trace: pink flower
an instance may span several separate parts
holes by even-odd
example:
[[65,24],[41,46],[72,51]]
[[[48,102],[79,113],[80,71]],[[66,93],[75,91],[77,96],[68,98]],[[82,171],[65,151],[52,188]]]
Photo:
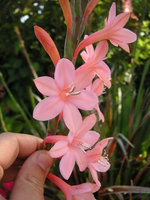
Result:
[[[71,174],[75,164],[76,161],[78,165],[80,170],[80,171],[84,171],[87,165],[86,161],[85,150],[91,147],[96,143],[99,138],[100,134],[94,131],[89,131],[94,125],[96,122],[96,118],[94,114],[89,115],[91,116],[86,117],[83,121],[80,118],[75,121],[74,122],[73,126],[70,131],[68,135],[69,136],[48,136],[44,141],[44,143],[50,142],[51,143],[57,143],[50,149],[50,153],[51,157],[55,158],[62,157],[59,165],[60,171],[62,175],[65,179],[69,178]],[[71,130],[75,129],[74,130],[74,131]]]
[[95,198],[93,194],[94,193],[99,190],[100,186],[95,185],[97,184],[85,183],[77,185],[74,185],[72,186],[68,184],[58,177],[50,173],[49,173],[47,177],[50,181],[54,183],[55,185],[61,189],[65,196],[66,200],[95,200]]
[[109,40],[113,45],[118,46],[118,45],[126,51],[129,52],[129,48],[128,43],[132,43],[132,42],[136,41],[137,37],[136,34],[129,30],[125,28],[122,28],[125,26],[129,19],[130,15],[129,13],[122,13],[116,16],[116,5],[117,4],[113,3],[110,9],[108,19],[105,20],[105,26],[103,29],[96,32],[92,34],[87,38],[80,42],[75,51],[73,60],[74,59],[76,58],[80,50],[89,45],[93,43],[97,42],[101,40]]
[[110,138],[103,139],[102,141],[98,142],[94,148],[93,149],[86,152],[87,162],[87,166],[89,169],[93,178],[96,183],[96,184],[100,186],[101,185],[98,179],[98,175],[97,172],[106,172],[110,167],[110,163],[108,161],[107,155],[106,157],[102,155],[103,151],[103,150],[107,145],[109,140],[110,140],[114,139],[110,137]]
[[33,117],[38,120],[45,121],[45,120],[49,120],[56,117],[59,113],[63,113],[63,118],[67,127],[71,130],[74,131],[76,125],[73,123],[79,120],[81,121],[81,115],[78,109],[78,108],[84,110],[92,110],[95,106],[97,103],[97,98],[95,94],[90,91],[83,90],[81,91],[77,91],[76,89],[76,85],[74,84],[75,76],[75,70],[73,65],[72,62],[67,59],[64,58],[59,60],[56,66],[55,74],[54,75],[54,79],[50,77],[46,76],[40,77],[34,80],[36,86],[40,92],[44,95],[48,96],[48,97],[41,101],[35,108],[33,112]]
[[[99,96],[103,93],[104,89],[104,85],[101,79],[97,79],[95,80],[94,80],[92,84],[87,87],[86,90],[88,90],[92,91],[98,96]],[[95,108],[97,110],[99,118],[100,121],[101,119],[103,123],[104,121],[104,116],[99,107],[98,102]]]
[[[108,51],[108,45],[106,41],[101,41],[96,47],[95,52],[92,45],[90,45],[85,48],[86,50],[87,51],[83,51],[81,54],[82,59],[85,61],[85,64],[80,67],[76,70],[76,78],[79,85],[83,87],[87,87],[91,82],[95,76],[96,75],[103,81],[108,88],[112,87],[111,86],[111,81],[110,83],[111,76],[111,72],[109,68],[103,60],[104,60],[106,55]],[[88,36],[84,37],[87,38],[88,38]],[[77,86],[78,88],[80,87],[78,86]],[[87,75],[88,73],[88,77]]]

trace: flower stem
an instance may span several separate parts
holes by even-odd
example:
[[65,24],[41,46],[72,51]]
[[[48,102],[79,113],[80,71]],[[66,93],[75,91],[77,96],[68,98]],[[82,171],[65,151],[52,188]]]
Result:
[[2,83],[4,86],[11,99],[16,106],[19,111],[29,127],[31,128],[31,131],[34,135],[39,136],[39,134],[34,128],[30,121],[26,115],[24,111],[21,107],[20,105],[15,98],[8,87],[6,82],[5,81],[3,77],[3,75],[0,71],[0,79],[2,82]]

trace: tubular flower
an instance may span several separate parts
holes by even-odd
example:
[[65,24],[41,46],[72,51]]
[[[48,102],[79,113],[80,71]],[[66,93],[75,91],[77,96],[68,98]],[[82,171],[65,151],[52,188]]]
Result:
[[74,84],[75,76],[75,70],[73,65],[72,62],[67,59],[64,58],[59,60],[56,66],[55,74],[54,75],[54,79],[50,77],[46,76],[40,77],[34,80],[36,86],[40,92],[44,95],[48,96],[43,100],[39,103],[38,103],[33,112],[33,117],[38,120],[44,121],[49,120],[56,117],[58,114],[63,113],[63,118],[66,125],[71,131],[72,126],[73,128],[72,124],[79,119],[81,120],[81,115],[78,109],[78,108],[84,110],[91,110],[94,108],[98,101],[96,96],[93,92],[84,90],[78,91],[76,89],[76,85]]
[[62,9],[66,23],[68,32],[71,33],[72,31],[72,14],[70,5],[69,0],[64,0],[66,1],[62,0],[59,0],[60,5]]
[[102,153],[103,153],[103,149],[107,146],[109,140],[111,140],[114,138],[107,138],[105,139],[104,139],[96,144],[96,145],[93,149],[86,152],[87,162],[87,166],[89,169],[93,178],[96,183],[96,184],[100,186],[100,183],[98,179],[98,175],[97,172],[106,172],[110,167],[110,162],[109,164],[107,156],[103,156]]
[[56,46],[55,45],[55,44],[50,36],[45,30],[38,26],[34,26],[34,31],[37,38],[44,48],[47,53],[50,57],[55,67],[57,63],[60,58],[60,56]]
[[89,36],[89,37],[80,42],[75,51],[73,60],[75,58],[76,58],[80,50],[89,45],[96,42],[103,40],[108,40],[115,46],[119,46],[125,50],[125,51],[129,52],[129,48],[128,44],[133,42],[136,41],[137,37],[136,34],[129,30],[125,28],[122,28],[125,26],[129,19],[130,15],[130,13],[122,13],[116,16],[116,5],[117,4],[113,3],[110,9],[108,19],[105,20],[105,26],[103,29],[96,32],[90,35]]
[[[79,86],[77,86],[78,88],[82,86],[82,87],[86,87],[91,84],[92,81],[96,74],[103,82],[109,89],[111,86],[111,81],[110,83],[111,76],[111,72],[109,68],[105,62],[103,61],[108,51],[108,46],[107,41],[101,41],[96,47],[95,52],[93,46],[94,45],[90,45],[85,48],[86,50],[87,51],[83,51],[81,54],[82,59],[85,61],[85,64],[84,64],[76,70],[76,78]],[[87,38],[88,38],[88,36],[84,37]],[[88,77],[87,75],[88,73]]]
[[55,145],[50,149],[50,153],[51,157],[56,158],[61,157],[60,166],[59,164],[60,171],[62,175],[65,179],[69,178],[71,174],[75,164],[76,161],[78,165],[80,170],[80,171],[84,171],[87,165],[86,160],[86,154],[85,150],[92,147],[97,141],[99,138],[100,134],[94,131],[90,131],[90,129],[94,126],[96,122],[96,118],[94,114],[89,115],[91,116],[86,117],[83,121],[80,118],[75,121],[73,126],[71,130],[75,129],[74,130],[69,132],[68,136],[48,136],[44,141],[44,143],[55,143]]
[[95,198],[93,194],[94,193],[99,190],[100,186],[95,185],[97,184],[85,183],[77,185],[74,185],[72,186],[68,184],[58,177],[50,173],[49,173],[47,177],[48,179],[58,187],[61,189],[65,196],[66,200],[95,200]]

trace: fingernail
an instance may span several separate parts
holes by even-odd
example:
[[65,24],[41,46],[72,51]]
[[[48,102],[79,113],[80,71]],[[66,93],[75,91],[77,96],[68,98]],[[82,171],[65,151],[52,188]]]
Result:
[[49,168],[51,164],[51,160],[49,155],[44,153],[42,153],[38,156],[37,161],[38,165],[45,171],[47,171]]

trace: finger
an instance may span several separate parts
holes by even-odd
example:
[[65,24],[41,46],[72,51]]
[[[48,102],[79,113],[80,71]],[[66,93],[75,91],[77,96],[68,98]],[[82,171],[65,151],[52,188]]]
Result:
[[44,151],[38,151],[32,154],[25,162],[19,172],[16,179],[10,198],[10,200],[25,200],[29,199],[36,200],[44,200],[43,189],[45,180],[50,167],[52,163],[52,157],[51,159],[48,153],[49,152],[42,150]]
[[2,177],[5,169],[9,168],[19,155],[20,158],[21,157],[27,157],[40,147],[40,143],[43,141],[41,139],[31,135],[22,134],[8,133],[3,133],[5,134],[0,134],[0,181]]

